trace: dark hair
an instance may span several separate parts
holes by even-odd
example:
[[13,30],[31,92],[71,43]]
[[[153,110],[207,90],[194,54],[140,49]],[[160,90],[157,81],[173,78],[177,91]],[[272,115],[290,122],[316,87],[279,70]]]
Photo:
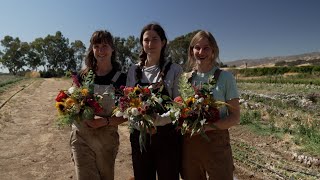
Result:
[[207,31],[201,30],[194,35],[190,43],[188,50],[188,56],[187,71],[196,70],[194,69],[196,65],[195,60],[193,56],[193,49],[200,39],[205,38],[209,41],[209,45],[213,52],[212,61],[215,65],[219,65],[219,48],[215,39],[211,33]]
[[165,63],[165,51],[167,43],[167,38],[164,30],[159,24],[155,23],[151,23],[143,27],[143,28],[140,35],[140,39],[141,51],[139,55],[140,62],[139,65],[136,70],[136,77],[139,81],[142,77],[142,69],[146,62],[147,57],[147,53],[144,51],[143,46],[143,36],[146,31],[153,30],[158,34],[161,40],[161,41],[165,41],[165,43],[161,50],[159,62],[159,66],[161,70],[162,70]]
[[85,63],[86,67],[81,73],[81,75],[85,75],[91,69],[95,71],[97,68],[97,61],[95,57],[94,56],[93,49],[93,45],[103,43],[107,43],[114,51],[112,52],[111,59],[112,68],[116,70],[118,70],[120,69],[120,65],[119,64],[116,60],[116,51],[115,49],[113,35],[112,37],[111,33],[105,30],[98,30],[93,33],[90,40],[90,45],[88,49],[88,52],[85,59]]

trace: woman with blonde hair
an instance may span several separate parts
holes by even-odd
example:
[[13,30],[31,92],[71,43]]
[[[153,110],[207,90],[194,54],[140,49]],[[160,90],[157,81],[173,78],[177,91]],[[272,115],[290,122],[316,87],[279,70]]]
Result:
[[184,136],[183,141],[182,173],[185,180],[206,180],[208,175],[209,179],[228,180],[232,180],[234,167],[233,162],[229,133],[228,129],[240,122],[240,117],[239,94],[237,88],[235,79],[231,73],[226,71],[222,71],[218,68],[219,50],[217,43],[215,39],[209,31],[199,31],[191,40],[188,51],[188,70],[193,72],[189,82],[196,86],[200,86],[203,83],[208,82],[208,78],[214,75],[217,82],[215,88],[212,89],[213,96],[216,100],[225,102],[229,105],[220,109],[220,119],[213,123],[214,127],[207,125],[205,125],[205,132],[211,141],[208,140],[199,135],[194,135],[190,137],[188,134]]

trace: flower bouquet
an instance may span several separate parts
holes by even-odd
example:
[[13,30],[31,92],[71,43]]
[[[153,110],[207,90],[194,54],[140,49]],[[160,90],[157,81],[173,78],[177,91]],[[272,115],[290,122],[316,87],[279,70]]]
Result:
[[155,126],[153,121],[156,117],[158,115],[166,112],[166,107],[162,104],[169,99],[169,97],[160,93],[163,88],[163,84],[157,93],[152,92],[155,86],[143,87],[139,85],[135,87],[121,87],[122,92],[123,96],[119,100],[119,104],[112,113],[117,117],[121,117],[129,119],[129,128],[133,133],[133,127],[140,130],[139,142],[140,146],[140,150],[145,149],[146,138],[147,134],[152,132],[156,130],[156,126]]
[[75,121],[79,122],[85,120],[93,119],[95,114],[100,112],[103,110],[98,101],[102,98],[94,94],[94,74],[92,70],[90,70],[84,80],[82,86],[79,82],[77,75],[72,75],[73,82],[73,86],[66,90],[61,90],[57,96],[55,100],[56,100],[56,107],[59,113],[58,120],[58,125],[60,126],[67,125],[71,125]]
[[170,111],[170,116],[174,123],[178,125],[181,129],[181,133],[184,134],[190,131],[190,137],[196,133],[200,134],[207,139],[209,138],[206,136],[204,126],[207,125],[214,127],[213,123],[220,119],[220,115],[219,108],[227,104],[225,102],[217,101],[213,98],[213,94],[212,89],[216,86],[216,81],[213,76],[210,76],[207,83],[204,83],[199,86],[195,86],[191,85],[188,81],[188,73],[181,76],[179,84],[179,89],[181,96],[176,97],[173,104],[169,105]]

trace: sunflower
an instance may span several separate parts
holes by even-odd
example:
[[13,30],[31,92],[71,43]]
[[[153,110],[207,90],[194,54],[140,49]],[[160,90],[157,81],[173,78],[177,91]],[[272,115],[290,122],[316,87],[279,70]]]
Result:
[[75,104],[75,100],[72,98],[67,98],[65,102],[66,107],[70,107],[74,105]]
[[134,89],[134,93],[137,95],[141,94],[142,93],[142,89],[138,87],[135,87]]
[[195,98],[193,97],[191,97],[187,99],[186,102],[187,107],[191,107],[195,102]]
[[55,105],[59,113],[62,114],[66,111],[65,110],[66,107],[64,102],[56,102],[56,105]]

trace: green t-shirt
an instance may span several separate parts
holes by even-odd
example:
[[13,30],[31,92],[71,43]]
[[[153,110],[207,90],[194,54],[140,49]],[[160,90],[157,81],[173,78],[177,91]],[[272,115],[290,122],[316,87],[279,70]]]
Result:
[[[221,71],[220,75],[217,82],[216,86],[213,90],[213,95],[216,100],[225,102],[232,99],[237,98],[239,98],[239,94],[234,76],[231,72],[223,71]],[[201,73],[197,72],[197,74],[192,77],[192,84],[198,86],[199,84],[208,82],[208,78],[209,76],[214,74],[214,73],[218,67],[213,67],[210,71],[205,73]],[[228,115],[227,109],[228,108],[224,107],[220,109],[220,115],[221,119],[222,119]]]

